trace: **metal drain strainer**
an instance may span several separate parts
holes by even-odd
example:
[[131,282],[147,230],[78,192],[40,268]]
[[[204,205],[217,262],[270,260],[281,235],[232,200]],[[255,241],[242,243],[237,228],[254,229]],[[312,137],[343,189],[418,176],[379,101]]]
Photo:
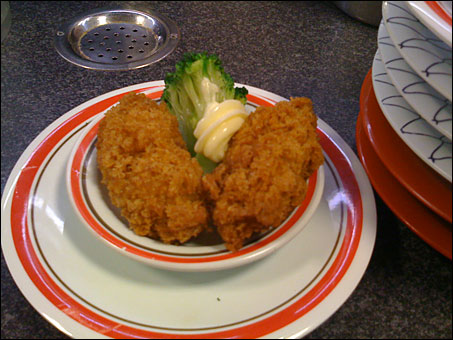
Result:
[[173,21],[157,13],[148,11],[147,12],[131,9],[102,9],[86,13],[60,27],[55,34],[55,46],[59,54],[68,61],[85,68],[103,70],[130,70],[146,66],[160,60],[169,54],[175,49],[180,37],[179,29]]

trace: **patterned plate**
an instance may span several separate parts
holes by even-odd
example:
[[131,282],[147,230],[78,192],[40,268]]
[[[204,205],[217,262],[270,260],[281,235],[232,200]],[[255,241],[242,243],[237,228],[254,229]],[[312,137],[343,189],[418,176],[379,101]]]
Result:
[[434,171],[413,152],[391,127],[379,106],[372,84],[372,75],[371,68],[363,83],[360,99],[360,113],[363,126],[363,132],[372,144],[373,148],[383,164],[396,180],[398,180],[406,190],[437,214],[452,224],[452,183],[451,183]]
[[377,51],[373,63],[372,71],[373,85],[377,99],[382,111],[393,128],[403,140],[419,157],[450,182],[452,182],[452,146],[450,141],[433,128],[422,118],[415,112],[407,102],[399,93],[388,76],[381,58],[379,51]]
[[383,22],[381,21],[378,34],[378,40],[379,50],[388,75],[398,91],[417,113],[422,117],[433,127],[450,140],[452,139],[452,107],[451,103],[436,91],[427,83],[414,71],[409,66],[399,52],[391,40],[389,35]]
[[437,91],[451,102],[452,100],[452,52],[451,48],[439,39],[420,22],[412,13],[404,2],[400,1],[385,1],[383,4],[383,19],[388,32],[394,44],[397,48],[402,56],[412,69]]
[[438,37],[451,47],[452,47],[452,30],[451,1],[407,1],[407,4],[412,13],[429,29]]
[[422,239],[435,249],[451,260],[452,258],[452,235],[451,224],[434,213],[413,196],[396,180],[382,163],[376,153],[362,126],[361,119],[361,113],[359,116],[356,127],[356,143],[359,156],[376,191],[397,217]]

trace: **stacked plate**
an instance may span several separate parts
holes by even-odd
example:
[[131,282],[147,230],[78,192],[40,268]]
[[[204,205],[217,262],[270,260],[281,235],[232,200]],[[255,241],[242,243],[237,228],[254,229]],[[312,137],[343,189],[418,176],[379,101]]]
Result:
[[364,80],[360,100],[360,113],[357,125],[357,149],[362,162],[375,189],[385,202],[402,221],[425,241],[448,258],[452,258],[452,63],[452,25],[451,2],[437,1],[388,1],[382,3],[383,18],[378,31],[378,48],[370,71]]

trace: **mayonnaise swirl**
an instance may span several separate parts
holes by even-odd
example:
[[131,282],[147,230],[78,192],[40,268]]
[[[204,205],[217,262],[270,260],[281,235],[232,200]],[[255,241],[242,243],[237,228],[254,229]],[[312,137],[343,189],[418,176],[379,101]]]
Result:
[[198,123],[193,133],[197,139],[195,146],[195,151],[201,154],[215,162],[220,162],[223,158],[227,149],[229,141],[234,134],[241,127],[248,115],[244,105],[239,100],[230,99],[220,103],[213,101],[207,105],[203,118]]

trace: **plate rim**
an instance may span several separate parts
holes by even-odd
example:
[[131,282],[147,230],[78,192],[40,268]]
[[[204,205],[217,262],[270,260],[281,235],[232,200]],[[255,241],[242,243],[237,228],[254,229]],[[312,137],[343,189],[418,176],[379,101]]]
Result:
[[[449,47],[452,47],[452,19],[436,1],[406,1],[406,3],[411,12],[432,32],[439,38],[445,42]],[[434,16],[442,22],[445,22],[449,29],[435,20],[434,21],[432,16]],[[419,6],[423,7],[423,11]]]
[[[444,244],[439,245],[439,241],[445,240],[449,238],[449,244],[451,245],[452,236],[450,228],[450,234],[446,233],[448,223],[425,206],[408,192],[389,172],[385,173],[386,169],[384,164],[381,163],[382,167],[379,171],[379,175],[371,173],[369,169],[374,169],[374,165],[364,165],[373,186],[385,203],[392,211],[406,226],[431,247],[446,257],[452,260],[452,249]],[[378,155],[371,153],[372,149],[372,144],[367,137],[361,122],[362,117],[360,112],[359,117],[356,123],[356,136],[358,153],[363,163],[366,164],[368,160],[373,159],[375,164],[380,162]],[[412,217],[413,211],[417,211],[419,217],[423,216],[430,221],[429,226],[417,219]],[[436,228],[436,231],[442,233],[441,237],[432,237],[432,227]],[[415,209],[411,209],[411,214],[399,208],[406,207],[410,204]],[[386,185],[378,185],[384,176]],[[366,152],[364,149],[364,142],[369,144]],[[404,203],[400,200],[403,194],[405,196]],[[395,180],[389,185],[389,180]]]
[[[356,185],[357,192],[353,193],[361,198],[362,210],[361,233],[354,240],[356,248],[352,250],[346,248],[349,263],[346,267],[342,266],[341,278],[324,297],[331,296],[336,302],[336,305],[322,308],[330,308],[326,317],[326,311],[319,308],[309,315],[322,314],[323,320],[316,319],[317,322],[304,330],[299,330],[302,317],[298,317],[275,331],[280,334],[291,332],[288,336],[294,336],[295,328],[298,336],[317,327],[335,312],[350,295],[359,283],[368,266],[375,243],[377,218],[374,197],[371,185],[361,164],[352,150],[332,128],[321,120],[319,120],[325,132],[325,136],[331,144],[331,148],[340,156],[345,158],[344,166],[350,167],[353,176],[344,179],[350,184]],[[61,331],[71,336],[76,336],[75,331],[99,337],[100,334],[87,328],[65,314],[39,292],[23,267],[16,248],[9,242],[13,236],[7,234],[11,231],[11,223],[9,228],[2,228],[2,247],[7,265],[12,276],[22,293],[41,315]],[[2,210],[5,211],[14,193],[15,188],[22,166],[34,151],[36,147],[49,137],[49,133],[56,127],[61,129],[61,123],[78,108],[83,107],[82,103],[76,108],[68,112],[44,129],[25,150],[19,158],[9,176],[2,197]],[[125,89],[132,90],[136,85],[113,91],[88,101],[91,105],[95,99],[100,100],[119,93]],[[12,216],[2,213],[2,224]],[[340,291],[336,288],[338,284],[347,288]],[[353,273],[353,269],[359,271]],[[362,256],[357,256],[358,252]],[[320,302],[325,302],[325,298]],[[148,84],[153,82],[143,83]]]
[[[450,182],[452,182],[452,173],[448,173],[448,171],[435,164],[434,162],[430,161],[428,156],[423,153],[419,148],[419,146],[425,143],[419,143],[419,138],[416,142],[414,141],[415,137],[410,138],[407,136],[411,136],[414,134],[406,135],[400,131],[400,126],[392,119],[392,115],[390,114],[380,98],[382,93],[378,86],[376,86],[377,82],[376,75],[384,76],[390,79],[380,58],[380,51],[378,49],[373,60],[372,71],[373,76],[372,78],[374,91],[380,108],[387,120],[394,130],[418,157],[434,170]],[[385,81],[379,80],[379,82],[384,83],[389,86],[391,85],[393,88],[392,92],[395,92],[396,95],[389,96],[389,98],[396,97],[401,97],[401,99],[406,105],[405,109],[409,110],[421,120],[421,123],[424,129],[430,132],[429,136],[434,137],[431,135],[440,135],[439,141],[444,138],[448,140],[444,142],[451,145],[451,142],[446,137],[442,135],[433,128],[420,117],[405,100],[394,87],[393,83]],[[376,67],[382,67],[383,72],[377,73]],[[431,152],[437,150],[440,146],[436,146]],[[377,63],[382,63],[382,66],[381,66]]]
[[[449,103],[447,99],[430,86],[427,82],[416,73],[414,76],[418,77],[422,83],[419,82],[415,83],[423,88],[417,88],[417,92],[409,93],[404,91],[404,89],[414,84],[403,81],[397,76],[402,74],[394,72],[399,71],[407,73],[407,70],[390,68],[390,63],[400,59],[402,63],[404,63],[410,71],[414,72],[412,69],[402,56],[396,47],[388,34],[385,24],[381,21],[378,32],[378,48],[383,61],[384,66],[388,75],[395,87],[401,95],[416,112],[429,124],[440,133],[447,137],[451,142],[452,138],[452,134],[451,119],[450,122],[450,126],[444,127],[443,123],[437,125],[434,121],[433,123],[434,117],[430,116],[433,110],[426,110],[427,102],[419,99],[419,95],[429,96],[433,97],[435,93],[439,98],[436,97],[437,100],[447,102]],[[399,57],[398,59],[392,58],[388,58],[387,49],[382,47],[390,45],[396,51],[393,53]],[[382,40],[387,37],[390,41],[384,43]],[[416,107],[421,102],[422,107]],[[452,116],[450,111],[450,118]],[[419,92],[423,89],[422,93]]]
[[[448,181],[434,171],[427,165],[407,146],[390,125],[381,110],[375,96],[371,78],[371,68],[363,83],[360,98],[360,112],[362,125],[364,133],[370,141],[374,150],[379,158],[392,175],[396,179],[414,196],[435,212],[451,223],[452,222],[451,201],[451,184],[449,185]],[[412,177],[416,173],[421,175],[424,179],[422,183],[414,182],[419,179]],[[405,166],[398,167],[392,163],[394,159],[405,163]],[[449,203],[450,211],[446,211],[446,207],[438,206],[445,202]],[[441,192],[442,196],[440,198],[433,192]],[[441,200],[434,205],[433,199]],[[394,152],[399,155],[389,155],[389,152]],[[429,181],[429,188],[424,185]],[[450,192],[446,186],[450,186]],[[377,131],[376,125],[380,126]]]
[[[439,93],[441,94],[451,102],[452,100],[452,93],[448,89],[443,87],[441,84],[444,83],[450,84],[451,82],[451,73],[450,76],[450,82],[446,81],[444,82],[438,79],[430,78],[426,75],[426,70],[424,71],[420,69],[419,65],[421,58],[414,58],[414,54],[410,54],[406,49],[401,49],[400,42],[408,39],[396,39],[396,34],[395,32],[389,23],[389,12],[393,6],[398,7],[402,10],[413,16],[412,12],[408,8],[404,1],[396,2],[398,1],[384,1],[382,8],[382,14],[383,20],[391,39],[398,50],[403,57],[411,68]],[[434,36],[426,27],[421,24],[423,30],[425,31],[423,33]],[[439,43],[445,44],[445,47],[449,47],[442,40],[438,40]],[[415,20],[417,18],[414,16]],[[398,3],[399,7],[396,3]],[[433,64],[429,66],[433,66]],[[451,84],[450,86],[451,91]]]

